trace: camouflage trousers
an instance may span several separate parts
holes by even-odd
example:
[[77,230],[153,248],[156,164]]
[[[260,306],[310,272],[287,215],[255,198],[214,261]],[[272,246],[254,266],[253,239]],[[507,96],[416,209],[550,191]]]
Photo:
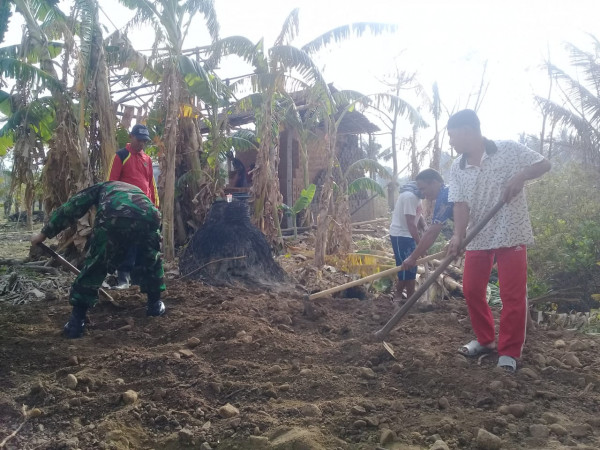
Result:
[[163,265],[160,250],[161,235],[158,224],[126,218],[113,218],[95,226],[83,268],[75,280],[71,288],[70,303],[75,306],[92,307],[98,300],[98,291],[107,274],[113,272],[124,261],[128,249],[134,244],[138,247],[136,270],[139,274],[140,287],[142,292],[152,294],[157,294],[165,290]]

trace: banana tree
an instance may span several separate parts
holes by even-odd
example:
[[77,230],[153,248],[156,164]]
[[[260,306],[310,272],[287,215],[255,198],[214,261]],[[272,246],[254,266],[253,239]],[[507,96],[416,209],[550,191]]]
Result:
[[291,220],[294,233],[294,238],[297,238],[297,215],[301,212],[307,209],[311,204],[315,194],[316,188],[316,184],[310,184],[307,189],[302,189],[300,196],[296,201],[292,207],[285,204],[280,205],[280,208],[289,216]]
[[[314,87],[318,86],[324,92],[328,92],[327,86],[320,72],[306,53],[302,50],[288,44],[298,33],[298,10],[294,10],[288,17],[273,47],[265,51],[264,40],[254,43],[244,37],[236,36],[223,39],[215,44],[214,48],[216,59],[229,55],[238,55],[254,66],[254,73],[248,77],[254,92],[236,102],[237,109],[254,112],[255,118],[258,150],[251,191],[251,201],[253,205],[253,222],[267,237],[274,247],[282,247],[278,207],[283,200],[279,189],[278,167],[279,159],[279,133],[287,113],[294,103],[288,92],[290,78],[289,71],[296,71],[305,83]],[[235,85],[240,85],[244,81],[240,81]]]
[[[179,62],[183,54],[184,43],[194,19],[199,12],[204,17],[207,30],[214,42],[218,37],[219,27],[213,0],[118,0],[125,6],[136,12],[129,25],[151,25],[155,32],[154,49],[164,45],[167,54],[161,57],[160,64],[163,68],[161,82],[161,93],[165,108],[165,121],[163,141],[164,150],[159,160],[161,168],[160,186],[163,221],[164,255],[167,260],[174,259],[175,237],[175,218],[174,214],[175,202],[176,159],[179,129],[179,122],[182,100],[186,94],[183,77],[179,68]],[[195,158],[200,158],[195,150],[189,155]]]
[[[116,124],[108,79],[108,69],[106,53],[98,16],[99,6],[97,0],[75,0],[75,7],[77,26],[77,31],[80,38],[79,53],[77,59],[79,77],[74,87],[79,99],[79,107],[78,130],[81,142],[85,142],[87,133],[92,162],[98,161],[96,169],[96,181],[106,178],[113,157],[117,150],[116,133]],[[100,151],[99,155],[94,154],[98,146]]]
[[63,88],[59,88],[63,79],[57,72],[54,57],[50,50],[48,36],[45,31],[47,27],[51,25],[49,33],[56,34],[58,28],[63,35],[70,35],[66,17],[54,3],[41,0],[14,0],[17,12],[23,17],[27,28],[28,48],[34,49],[41,70],[45,72],[57,82],[46,85],[56,103],[56,122],[61,125],[56,127],[53,137],[50,143],[43,175],[43,182],[45,195],[44,202],[45,211],[49,212],[64,202],[75,192],[86,186],[89,182],[87,153],[83,151],[84,147],[78,127],[78,120],[74,113],[72,100],[68,92]]
[[233,54],[240,56],[254,67],[254,72],[249,78],[255,93],[240,101],[241,106],[249,106],[254,110],[259,146],[252,190],[253,216],[254,223],[264,232],[275,247],[281,245],[279,217],[277,211],[282,198],[279,188],[278,170],[279,154],[278,144],[280,128],[285,121],[286,114],[293,108],[294,100],[289,93],[299,86],[305,89],[309,88],[316,98],[320,99],[321,112],[318,117],[320,123],[325,117],[335,113],[334,101],[328,86],[310,55],[330,43],[339,41],[354,35],[360,35],[369,30],[376,34],[394,28],[388,25],[364,23],[343,26],[322,35],[300,48],[291,45],[299,30],[299,12],[296,8],[288,16],[273,46],[266,51],[263,39],[255,43],[240,36],[223,39],[215,45],[216,60],[223,56]]
[[[57,92],[63,92],[63,88],[56,78],[34,65],[40,62],[39,51],[31,42],[30,33],[24,33],[22,43],[0,48],[0,71],[6,78],[14,80],[14,87],[12,93],[0,91],[0,115],[5,117],[0,122],[5,122],[0,130],[0,155],[5,154],[8,148],[12,148],[13,163],[10,189],[8,195],[11,199],[14,192],[21,190],[21,185],[26,185],[24,198],[28,229],[32,228],[32,215],[35,186],[34,173],[44,157],[44,145],[51,140],[55,127],[56,101],[50,97],[39,97],[39,92],[49,88]],[[62,49],[62,44],[49,42],[47,49],[49,55],[56,56]]]

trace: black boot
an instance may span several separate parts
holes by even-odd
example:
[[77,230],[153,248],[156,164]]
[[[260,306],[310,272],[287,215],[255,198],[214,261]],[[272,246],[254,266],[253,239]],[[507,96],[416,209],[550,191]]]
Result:
[[162,316],[165,312],[165,308],[164,304],[160,299],[160,292],[156,293],[148,293],[147,309],[146,316]]
[[69,320],[65,325],[63,329],[64,334],[67,338],[72,339],[79,338],[83,336],[85,331],[85,320],[87,309],[88,308],[76,305],[73,308],[71,316]]

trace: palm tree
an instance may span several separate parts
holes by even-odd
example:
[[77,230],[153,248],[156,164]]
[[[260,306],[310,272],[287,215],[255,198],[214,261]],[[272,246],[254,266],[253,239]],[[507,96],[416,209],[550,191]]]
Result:
[[391,136],[391,155],[393,172],[392,173],[392,181],[388,186],[388,205],[392,210],[395,204],[397,181],[400,173],[398,163],[398,154],[399,150],[398,135],[398,129],[401,123],[401,119],[407,119],[413,128],[413,133],[419,128],[427,126],[419,111],[406,100],[401,97],[402,92],[408,90],[413,90],[417,95],[421,95],[423,90],[420,84],[415,81],[415,74],[405,72],[396,67],[396,71],[393,81],[385,82],[390,91],[370,96],[372,99],[371,107],[377,111],[384,124],[389,131]]
[[600,41],[592,36],[592,51],[585,51],[572,44],[567,44],[571,65],[575,72],[573,76],[568,69],[562,69],[547,61],[546,66],[550,76],[556,84],[555,89],[559,90],[558,99],[536,97],[537,102],[542,106],[542,110],[550,116],[554,129],[555,124],[562,125],[574,135],[566,140],[570,141],[584,163],[600,169],[600,63],[597,56],[600,51]]

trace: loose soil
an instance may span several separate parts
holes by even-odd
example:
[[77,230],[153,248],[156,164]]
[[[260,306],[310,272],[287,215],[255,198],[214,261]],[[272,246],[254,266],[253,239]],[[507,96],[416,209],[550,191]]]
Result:
[[[514,376],[496,368],[497,354],[468,360],[456,352],[458,347],[472,339],[466,308],[460,297],[438,302],[431,311],[410,313],[389,336],[396,360],[371,336],[384,325],[396,308],[389,296],[369,294],[365,300],[329,297],[315,301],[317,317],[305,317],[301,286],[283,287],[271,292],[238,288],[216,288],[183,279],[170,279],[164,298],[168,314],[159,318],[146,318],[143,296],[134,289],[114,294],[123,310],[101,301],[91,312],[87,335],[79,340],[65,340],[59,333],[69,314],[67,274],[63,286],[42,300],[17,306],[0,301],[0,442],[24,424],[4,447],[8,449],[421,449],[527,448],[531,449],[600,448],[599,340],[595,337],[564,329],[530,328],[519,370]],[[302,283],[326,288],[327,280],[307,268]],[[286,270],[309,262],[287,258]],[[25,421],[21,405],[26,405],[30,417]]]

